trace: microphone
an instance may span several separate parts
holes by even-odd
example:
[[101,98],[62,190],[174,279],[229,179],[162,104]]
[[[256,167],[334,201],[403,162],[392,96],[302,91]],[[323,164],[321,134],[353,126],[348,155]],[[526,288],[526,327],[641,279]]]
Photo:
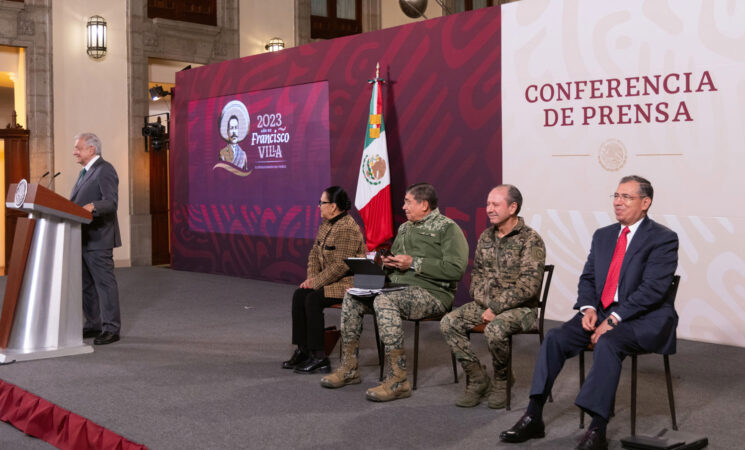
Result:
[[61,174],[61,171],[58,171],[57,173],[52,176],[47,186],[48,189],[52,189],[52,187],[51,187],[54,183],[56,178]]
[[50,171],[48,170],[40,177],[37,183],[41,183],[42,180],[50,174]]

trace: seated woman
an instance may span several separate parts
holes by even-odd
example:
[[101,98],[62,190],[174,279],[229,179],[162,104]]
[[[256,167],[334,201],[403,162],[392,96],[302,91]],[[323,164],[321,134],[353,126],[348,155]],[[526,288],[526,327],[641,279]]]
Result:
[[324,308],[341,302],[346,290],[352,286],[353,280],[348,267],[344,262],[344,258],[365,256],[366,248],[361,230],[353,218],[346,213],[351,207],[350,199],[344,190],[336,185],[328,188],[322,193],[319,205],[322,221],[308,259],[307,278],[294,293],[292,304],[292,342],[297,348],[291,358],[281,366],[286,369],[294,369],[296,373],[308,374],[317,372],[330,373],[330,363],[324,351]]

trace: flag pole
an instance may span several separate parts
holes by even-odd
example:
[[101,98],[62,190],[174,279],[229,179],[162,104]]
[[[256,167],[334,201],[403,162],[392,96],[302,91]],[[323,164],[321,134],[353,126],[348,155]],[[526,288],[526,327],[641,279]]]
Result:
[[368,80],[369,85],[370,84],[378,82],[379,83],[385,83],[385,79],[380,78],[379,74],[380,70],[380,64],[378,61],[376,64],[376,69],[375,78],[371,80]]
[[390,172],[391,168],[388,156],[383,117],[381,85],[386,82],[380,76],[380,63],[376,62],[375,78],[367,80],[373,86],[362,156],[355,199],[355,206],[359,212],[365,228],[365,234],[368,252],[372,252],[393,237],[393,220],[390,189]]

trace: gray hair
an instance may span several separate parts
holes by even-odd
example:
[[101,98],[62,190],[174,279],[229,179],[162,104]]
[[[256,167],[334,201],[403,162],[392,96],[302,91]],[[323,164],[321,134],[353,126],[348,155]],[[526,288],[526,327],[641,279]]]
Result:
[[83,140],[86,146],[90,146],[94,147],[96,155],[101,155],[102,148],[102,144],[100,139],[97,135],[93,133],[85,132],[86,133],[81,133],[75,136],[75,142],[79,139]]
[[415,183],[407,188],[406,193],[410,193],[414,198],[418,202],[427,201],[429,205],[429,209],[432,210],[436,209],[438,205],[438,199],[437,194],[435,188],[431,184],[427,183]]
[[523,202],[523,198],[521,193],[517,187],[513,185],[509,184],[501,184],[496,186],[492,189],[503,188],[507,188],[507,196],[508,206],[513,203],[517,203],[517,208],[515,212],[515,216],[519,214]]
[[640,176],[634,175],[628,175],[630,176],[625,176],[620,180],[619,184],[622,184],[634,181],[639,184],[639,190],[638,194],[642,197],[648,197],[653,201],[654,190],[652,186],[650,181]]

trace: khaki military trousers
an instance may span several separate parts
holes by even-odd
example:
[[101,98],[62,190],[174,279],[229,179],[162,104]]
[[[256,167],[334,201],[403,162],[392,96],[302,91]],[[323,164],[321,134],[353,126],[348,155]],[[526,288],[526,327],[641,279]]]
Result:
[[[495,378],[505,380],[507,376],[506,371],[509,352],[509,336],[519,332],[534,330],[536,326],[537,315],[536,308],[520,307],[502,312],[484,328],[484,333],[492,358]],[[470,302],[448,313],[441,321],[441,331],[456,357],[461,363],[478,362],[478,358],[473,351],[467,335],[468,330],[484,322],[481,317],[485,309],[475,302]]]

